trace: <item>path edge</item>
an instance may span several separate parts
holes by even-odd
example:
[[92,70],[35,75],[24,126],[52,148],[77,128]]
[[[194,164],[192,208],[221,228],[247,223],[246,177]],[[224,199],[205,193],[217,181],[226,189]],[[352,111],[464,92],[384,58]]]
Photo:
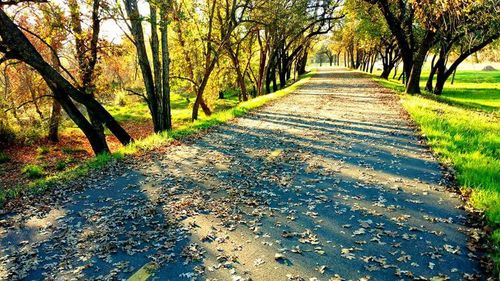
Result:
[[305,84],[318,72],[314,66],[311,70],[283,88],[275,92],[256,97],[248,101],[242,102],[234,107],[215,114],[205,119],[196,121],[169,132],[154,133],[143,139],[134,142],[119,149],[111,154],[107,153],[101,154],[87,160],[79,165],[57,174],[26,184],[16,186],[7,190],[0,198],[0,217],[11,212],[20,202],[26,200],[30,197],[42,194],[78,178],[89,175],[93,171],[103,169],[113,163],[123,162],[126,159],[146,153],[162,147],[169,146],[177,141],[181,141],[189,137],[206,134],[209,130],[249,113],[270,103],[297,91],[301,87]]

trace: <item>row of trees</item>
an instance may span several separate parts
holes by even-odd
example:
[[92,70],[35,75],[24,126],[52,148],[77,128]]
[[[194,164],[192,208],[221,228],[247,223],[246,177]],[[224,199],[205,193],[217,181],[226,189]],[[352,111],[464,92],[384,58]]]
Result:
[[[366,71],[372,71],[376,61],[381,60],[383,67],[382,77],[387,79],[392,70],[401,62],[403,66],[402,78],[408,93],[421,93],[419,84],[423,66],[428,56],[433,56],[430,75],[425,89],[436,94],[441,94],[446,81],[463,61],[473,54],[481,50],[498,39],[500,35],[500,21],[498,1],[492,0],[450,0],[428,1],[404,0],[346,0],[344,10],[347,15],[333,34],[330,46],[334,53],[343,53],[345,65],[356,69],[360,68]],[[435,77],[436,84],[432,85]]]
[[[209,101],[214,92],[233,84],[238,89],[240,101],[274,91],[284,86],[292,76],[304,73],[310,44],[316,36],[330,32],[337,20],[342,17],[339,12],[339,0],[154,0],[146,2],[135,0],[69,0],[63,3],[47,3],[43,0],[0,0],[0,65],[3,69],[0,87],[3,93],[1,118],[7,119],[8,115],[16,115],[16,109],[29,106],[36,108],[33,119],[48,120],[49,138],[56,142],[62,111],[83,131],[96,154],[110,151],[103,131],[106,127],[124,145],[134,140],[105,108],[102,103],[106,95],[119,89],[140,97],[148,105],[155,132],[170,130],[172,126],[170,95],[172,90],[194,99],[192,106],[192,120],[198,119],[200,107],[206,116],[212,114]],[[124,40],[115,44],[103,34],[103,26],[111,23]]]

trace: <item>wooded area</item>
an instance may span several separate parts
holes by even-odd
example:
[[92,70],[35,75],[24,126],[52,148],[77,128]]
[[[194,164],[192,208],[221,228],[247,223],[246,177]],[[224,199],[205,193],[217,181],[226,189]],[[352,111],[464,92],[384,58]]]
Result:
[[[332,35],[327,42],[323,43],[319,52],[327,56],[331,65],[334,60],[336,65],[359,69],[372,73],[376,61],[382,62],[383,71],[381,77],[387,79],[394,68],[402,64],[403,70],[399,77],[406,88],[406,92],[412,94],[421,92],[419,83],[424,64],[428,58],[432,57],[429,75],[425,90],[440,96],[446,82],[456,71],[459,65],[474,54],[495,42],[495,46],[492,50],[498,49],[498,42],[500,26],[500,19],[497,13],[499,4],[495,1],[437,1],[430,3],[407,1],[401,1],[397,4],[390,1],[370,1],[354,0],[345,2],[343,9],[346,17]],[[497,53],[490,51],[493,61],[498,60]],[[436,75],[436,84],[432,85]],[[339,59],[343,56],[343,64]]]
[[[125,145],[133,140],[102,105],[107,98],[121,91],[140,96],[147,104],[152,118],[154,133],[172,129],[170,91],[194,98],[192,120],[198,119],[199,107],[207,115],[211,115],[209,101],[232,88],[238,89],[238,100],[248,100],[247,86],[252,85],[250,95],[254,96],[273,91],[283,87],[292,76],[304,74],[304,68],[293,67],[298,62],[307,61],[307,46],[315,36],[329,32],[339,17],[337,1],[310,2],[306,1],[283,2],[283,6],[269,1],[206,1],[150,2],[139,5],[137,1],[107,2],[97,0],[91,3],[79,2],[37,4],[31,3],[2,3],[1,20],[1,43],[3,56],[5,105],[9,115],[20,118],[32,118],[43,124],[49,118],[50,138],[56,142],[60,116],[59,105],[87,137],[95,153],[109,152],[104,133],[104,126]],[[124,27],[121,44],[106,40],[100,33],[104,21],[114,21],[115,27]],[[30,93],[26,96],[25,88],[20,88],[9,74],[20,68],[29,73],[24,78]],[[32,105],[36,115],[18,113]],[[50,28],[48,34],[40,34],[39,29],[42,25]],[[141,14],[139,7],[149,6],[149,13]],[[9,124],[4,119],[1,126],[8,130]],[[8,12],[15,13],[15,18],[8,17]],[[137,79],[139,68],[142,79]],[[75,102],[84,106],[79,108]],[[173,34],[169,36],[169,28]]]

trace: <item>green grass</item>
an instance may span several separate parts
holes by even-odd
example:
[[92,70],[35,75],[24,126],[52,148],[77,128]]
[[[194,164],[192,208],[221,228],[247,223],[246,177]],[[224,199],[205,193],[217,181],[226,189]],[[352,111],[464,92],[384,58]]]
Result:
[[[488,112],[492,112],[499,117],[500,103],[500,71],[475,71],[467,70],[465,71],[458,71],[455,78],[455,83],[451,85],[451,77],[446,83],[444,92],[441,96],[429,95],[428,97],[439,100],[439,101],[469,109],[475,109]],[[400,81],[393,79],[385,80],[379,79],[384,86],[399,91],[404,91],[404,88]],[[423,72],[421,78],[420,84],[423,91],[427,80],[428,72]]]
[[31,179],[35,179],[43,177],[44,173],[44,171],[43,167],[40,166],[35,164],[28,164],[22,168],[22,173],[26,175],[27,177]]
[[[169,132],[154,134],[123,147],[112,154],[102,154],[90,159],[82,164],[67,169],[57,174],[38,179],[26,185],[20,185],[10,189],[4,190],[0,190],[0,205],[3,205],[9,199],[18,197],[26,192],[37,194],[41,193],[60,184],[88,174],[92,171],[102,168],[112,161],[119,161],[128,155],[135,154],[141,151],[148,151],[164,145],[167,145],[174,140],[183,138],[218,125],[245,114],[249,111],[262,106],[269,102],[289,94],[296,90],[299,86],[305,83],[315,72],[311,72],[303,76],[298,81],[285,88],[271,94],[260,96],[245,102],[239,103],[232,101],[235,97],[222,100],[225,103],[233,103],[236,105],[231,108],[214,114],[209,117],[205,117],[202,113],[200,120],[187,123]],[[73,151],[69,149],[64,153],[70,153]],[[178,103],[183,102],[179,97]]]
[[[107,110],[113,115],[118,122],[136,122],[138,123],[151,121],[151,116],[147,104],[140,100],[136,100],[135,102],[126,102],[124,106],[119,104],[106,106]],[[194,100],[188,101],[184,96],[177,94],[172,94],[171,98],[172,116],[173,125],[177,128],[185,125],[191,123],[192,104]],[[227,110],[234,107],[238,104],[238,95],[233,91],[226,93],[224,99],[217,99],[212,106],[212,110],[215,112],[219,112]],[[206,117],[203,112],[200,112],[200,120]],[[110,133],[107,129],[105,133],[110,134]],[[73,129],[77,129],[73,125]]]
[[137,102],[132,106],[128,105],[122,106],[118,105],[108,106],[106,108],[115,118],[118,122],[131,121],[146,121],[151,119],[149,114],[149,110],[146,104],[142,102]]
[[[401,92],[401,102],[412,118],[419,126],[429,145],[438,156],[442,163],[452,166],[456,172],[456,178],[462,190],[471,193],[469,203],[475,208],[484,211],[489,225],[494,229],[491,238],[495,248],[492,255],[496,265],[496,270],[500,272],[500,126],[500,72],[463,71],[457,73],[454,85],[447,84],[442,95],[438,97],[429,93],[418,95],[403,94],[404,88],[399,82],[392,80],[374,79],[386,87]],[[422,87],[425,82],[424,76],[423,80]]]

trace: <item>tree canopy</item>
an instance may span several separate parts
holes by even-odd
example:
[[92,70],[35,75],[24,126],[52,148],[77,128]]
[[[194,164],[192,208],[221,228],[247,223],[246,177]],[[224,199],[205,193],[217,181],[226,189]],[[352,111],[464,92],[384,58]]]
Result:
[[204,117],[214,113],[215,101],[224,97],[226,92],[237,92],[239,102],[283,88],[291,80],[304,72],[311,50],[328,59],[330,65],[340,65],[342,57],[345,66],[371,72],[379,61],[383,69],[381,76],[386,79],[402,65],[401,77],[408,93],[419,93],[422,68],[429,56],[434,55],[426,89],[440,95],[445,82],[465,59],[498,40],[500,23],[496,2],[491,0],[468,1],[319,0],[163,0],[157,1],[119,0],[71,0],[67,2],[25,1],[1,1],[0,45],[3,95],[1,102],[5,127],[14,118],[20,125],[26,117],[46,128],[50,140],[57,141],[62,109],[88,138],[96,153],[109,152],[106,136],[107,128],[123,145],[133,141],[131,136],[106,108],[113,96],[130,95],[147,105],[154,133],[173,129],[172,96],[181,95],[190,106],[191,114],[185,119],[198,120],[200,108]]

